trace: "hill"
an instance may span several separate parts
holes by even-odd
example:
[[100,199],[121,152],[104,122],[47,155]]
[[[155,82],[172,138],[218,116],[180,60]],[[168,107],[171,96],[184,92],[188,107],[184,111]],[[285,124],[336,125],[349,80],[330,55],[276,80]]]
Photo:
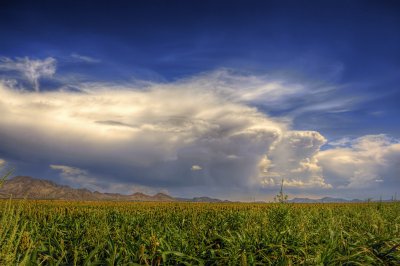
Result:
[[60,185],[54,182],[48,180],[35,178],[28,176],[17,176],[13,178],[5,181],[3,185],[0,189],[0,198],[20,198],[35,199],[58,200],[92,201],[146,201],[169,202],[177,201],[192,202],[229,202],[229,201],[206,197],[196,197],[191,199],[187,198],[175,198],[169,195],[162,193],[158,193],[154,195],[149,195],[139,192],[128,195],[116,193],[103,193],[96,191],[93,192],[85,188],[76,189],[65,185]]
[[176,201],[176,199],[163,193],[158,193],[152,196],[141,193],[135,193],[130,195],[126,195],[115,193],[103,193],[96,191],[93,192],[85,188],[75,189],[64,185],[60,185],[48,180],[34,178],[27,176],[18,176],[4,182],[3,187],[0,188],[0,198],[8,198],[12,195],[12,198],[46,199],[69,200],[95,201],[98,200],[125,201]]
[[295,203],[340,203],[359,202],[363,202],[362,200],[356,199],[349,200],[341,198],[324,197],[324,198],[317,199],[303,198],[295,198],[288,201],[288,202]]

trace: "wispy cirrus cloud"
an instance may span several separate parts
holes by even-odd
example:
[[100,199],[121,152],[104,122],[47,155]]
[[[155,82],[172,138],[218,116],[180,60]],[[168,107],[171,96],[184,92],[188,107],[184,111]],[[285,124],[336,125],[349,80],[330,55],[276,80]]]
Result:
[[94,58],[86,55],[82,55],[77,53],[71,53],[70,57],[74,60],[78,62],[91,63],[91,64],[96,63],[100,63],[101,61],[100,59]]
[[42,60],[38,59],[31,59],[27,57],[20,58],[20,57],[13,59],[6,57],[0,57],[0,71],[10,71],[22,75],[22,78],[24,78],[32,84],[34,91],[39,91],[40,89],[39,79],[42,77],[50,77],[54,75],[56,71],[56,59],[49,57]]
[[339,92],[347,89],[347,85],[342,85],[338,86],[289,76],[277,76],[265,74],[254,74],[246,72],[242,72],[223,68],[173,82],[172,84],[164,84],[165,89],[171,86],[194,88],[206,91],[212,91],[227,100],[255,107],[264,112],[274,116],[285,117],[287,121],[292,122],[300,117],[309,116],[316,114],[330,114],[348,112],[356,110],[364,103],[370,100],[372,96],[355,94],[343,95]]
[[67,176],[87,176],[88,174],[89,173],[85,170],[84,170],[74,167],[63,165],[50,165],[50,168],[54,170],[58,170],[61,171],[61,174]]

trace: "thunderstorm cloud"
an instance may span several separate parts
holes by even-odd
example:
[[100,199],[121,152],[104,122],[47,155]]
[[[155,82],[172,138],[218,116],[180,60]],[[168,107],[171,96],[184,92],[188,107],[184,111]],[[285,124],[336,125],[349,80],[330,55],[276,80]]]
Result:
[[[73,85],[79,87],[80,92],[60,90],[39,91],[39,77],[53,75],[55,71],[55,59],[35,60],[20,58],[15,60],[2,59],[0,68],[20,72],[33,84],[33,90],[14,88],[4,78],[0,84],[0,146],[2,151],[12,158],[23,158],[28,162],[40,162],[47,165],[66,182],[101,190],[105,188],[122,188],[127,184],[145,188],[160,187],[176,193],[186,189],[194,191],[212,187],[216,191],[275,188],[280,185],[282,178],[287,188],[329,191],[337,189],[361,189],[374,186],[391,187],[399,185],[400,142],[383,135],[364,136],[354,139],[345,139],[330,143],[317,131],[292,129],[291,119],[296,112],[305,112],[305,108],[300,108],[286,116],[268,115],[269,110],[284,109],[299,97],[310,98],[311,93],[305,86],[287,82],[269,80],[262,76],[244,76],[222,70],[168,83],[148,82],[140,85],[136,82],[120,84],[115,83],[85,82]],[[312,107],[321,110],[343,108],[344,105],[328,103]],[[327,150],[320,148],[329,143]]]

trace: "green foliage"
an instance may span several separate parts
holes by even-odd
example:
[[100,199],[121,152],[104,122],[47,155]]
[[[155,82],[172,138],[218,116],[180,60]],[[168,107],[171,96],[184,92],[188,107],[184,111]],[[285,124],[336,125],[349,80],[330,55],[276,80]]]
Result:
[[0,265],[400,265],[400,203],[330,204],[300,204],[200,203],[158,203],[86,202],[3,200],[0,204]]

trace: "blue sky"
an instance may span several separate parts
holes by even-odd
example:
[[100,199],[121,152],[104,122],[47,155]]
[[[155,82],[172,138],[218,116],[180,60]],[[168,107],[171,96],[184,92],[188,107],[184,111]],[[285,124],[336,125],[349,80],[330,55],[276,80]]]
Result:
[[[3,102],[4,111],[19,104],[26,107],[19,113],[5,111],[0,128],[3,141],[0,146],[0,159],[17,169],[17,173],[43,177],[77,186],[89,185],[94,189],[123,192],[127,185],[150,192],[164,190],[175,195],[215,195],[229,198],[266,197],[272,193],[279,178],[287,175],[289,191],[295,195],[333,195],[352,197],[390,195],[396,192],[392,184],[400,185],[396,171],[399,167],[398,142],[400,138],[399,109],[400,93],[400,5],[395,1],[131,1],[43,2],[3,1],[0,5],[0,76],[4,91],[14,102]],[[44,132],[56,131],[53,126],[67,113],[71,123],[64,131],[72,130],[76,118],[89,112],[69,103],[73,101],[94,105],[104,111],[103,100],[127,110],[139,99],[146,104],[141,118],[135,117],[136,111],[114,114],[97,112],[95,123],[104,130],[122,126],[137,130],[112,141],[128,138],[134,151],[121,149],[115,151],[132,158],[126,162],[113,153],[100,158],[96,146],[101,144],[82,141],[82,136],[89,134],[91,125],[86,121],[88,132],[78,134],[67,141],[63,136],[51,141],[42,140],[39,150],[35,143]],[[264,123],[269,125],[265,133],[273,126],[281,135],[275,139],[260,140],[265,150],[247,154],[255,148],[252,143],[234,138],[247,126],[247,132]],[[160,143],[169,133],[156,133],[143,147],[137,148],[148,129],[140,133],[147,122],[153,127],[164,125],[180,132],[187,130],[187,122],[197,129],[190,128],[191,135],[183,134],[170,142]],[[197,121],[214,123],[230,132],[230,136],[210,131],[200,134]],[[58,112],[37,108],[37,102],[50,102],[59,97],[71,100],[63,103]],[[209,112],[238,114],[253,110],[249,121],[220,119],[218,115]],[[293,138],[299,143],[310,141],[314,146],[312,151],[301,149],[297,151],[282,142],[293,143]],[[199,106],[196,112],[170,107],[181,104],[180,97],[188,102],[189,106]],[[33,119],[49,119],[48,123],[35,126],[22,119],[29,116]],[[242,148],[223,159],[217,155],[228,153],[225,145]],[[36,156],[21,150],[20,143],[38,151]],[[205,142],[205,138],[217,135],[216,139],[222,146]],[[91,151],[87,153],[71,149],[78,143]],[[204,158],[206,153],[209,158],[216,156],[218,162],[215,166]],[[166,97],[178,98],[177,102],[169,102],[158,96],[164,93]],[[142,163],[136,156],[148,154],[150,159]],[[161,145],[164,150],[153,154],[153,145]],[[32,130],[33,134],[14,134],[19,130]],[[235,168],[246,169],[230,179]],[[319,133],[324,140],[309,134],[311,130]],[[71,160],[82,155],[93,159]],[[228,182],[234,184],[227,192],[224,188]],[[367,152],[363,162],[355,160]],[[262,174],[254,172],[263,164]],[[54,153],[64,154],[55,161]],[[279,146],[280,155],[271,151]],[[100,143],[108,142],[97,135]],[[368,188],[358,185],[370,182]],[[260,138],[250,134],[247,139]],[[131,96],[129,90],[140,93]],[[227,162],[234,157],[238,162]],[[214,145],[221,150],[210,149]],[[111,165],[103,165],[109,159]],[[370,173],[362,173],[370,167]]]

